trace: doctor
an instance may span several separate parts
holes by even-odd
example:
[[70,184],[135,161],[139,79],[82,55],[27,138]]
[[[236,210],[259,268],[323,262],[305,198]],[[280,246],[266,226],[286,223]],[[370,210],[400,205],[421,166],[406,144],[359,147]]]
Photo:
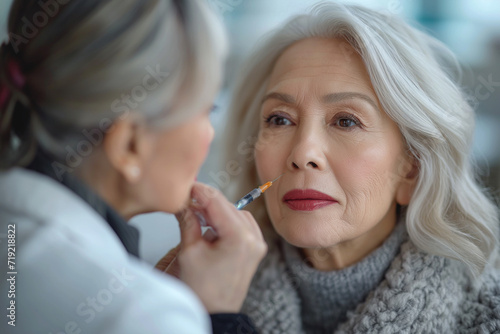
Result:
[[[238,211],[217,191],[194,181],[214,136],[209,117],[212,101],[219,87],[226,46],[222,28],[201,0],[109,0],[37,1],[15,0],[9,16],[9,42],[0,49],[0,234],[9,236],[0,240],[0,258],[4,265],[10,256],[9,281],[2,279],[0,286],[2,311],[0,329],[1,333],[173,333],[177,334],[254,332],[250,319],[239,312],[251,279],[267,249],[260,231],[249,212]],[[138,231],[125,223],[134,215],[154,211],[176,213],[181,227],[181,245],[178,259],[180,280],[145,265],[138,258]],[[192,210],[193,202],[217,231],[219,238],[211,243],[204,239]]]

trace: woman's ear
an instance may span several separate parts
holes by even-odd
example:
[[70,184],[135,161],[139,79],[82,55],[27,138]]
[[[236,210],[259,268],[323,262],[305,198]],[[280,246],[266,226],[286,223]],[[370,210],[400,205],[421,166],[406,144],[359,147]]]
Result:
[[407,153],[400,166],[399,167],[400,172],[401,170],[399,186],[396,190],[396,201],[399,205],[404,206],[409,204],[415,188],[418,179],[418,175],[419,165],[417,160],[413,154]]
[[143,174],[144,158],[144,145],[142,136],[143,132],[140,130],[140,126],[130,117],[123,117],[116,120],[105,136],[103,142],[103,150],[113,168],[131,184],[137,183],[141,178]]

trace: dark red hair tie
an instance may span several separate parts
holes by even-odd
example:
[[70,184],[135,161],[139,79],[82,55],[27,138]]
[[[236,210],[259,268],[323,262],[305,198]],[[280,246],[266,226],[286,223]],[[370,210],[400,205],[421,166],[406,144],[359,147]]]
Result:
[[[7,62],[5,70],[5,76],[3,76],[3,82],[0,81],[0,109],[2,109],[8,101],[12,94],[10,86],[11,86],[19,90],[23,89],[26,83],[26,80],[23,74],[19,63],[16,59],[10,58]],[[6,47],[6,45],[2,45],[2,48]]]

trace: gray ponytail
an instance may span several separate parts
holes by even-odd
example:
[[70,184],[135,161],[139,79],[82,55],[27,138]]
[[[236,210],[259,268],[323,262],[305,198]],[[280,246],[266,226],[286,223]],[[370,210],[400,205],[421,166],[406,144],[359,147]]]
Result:
[[[137,114],[151,126],[173,127],[202,110],[201,101],[214,94],[220,79],[226,47],[223,29],[203,1],[159,0],[140,1],[136,0],[56,0],[49,5],[34,0],[15,0],[9,15],[9,45],[2,47],[0,62],[1,82],[6,84],[13,93],[8,104],[0,109],[0,153],[2,157],[0,168],[4,169],[29,163],[36,147],[41,147],[56,158],[63,160],[69,150],[77,151],[83,148],[82,143],[95,145],[116,119],[130,113]],[[7,73],[9,59],[14,59],[21,67],[26,83],[21,89],[12,86]]]

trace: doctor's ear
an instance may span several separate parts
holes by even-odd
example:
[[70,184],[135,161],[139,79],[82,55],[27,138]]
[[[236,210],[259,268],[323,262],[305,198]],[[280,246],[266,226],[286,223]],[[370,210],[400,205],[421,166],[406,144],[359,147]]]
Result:
[[132,184],[138,183],[144,174],[144,168],[146,160],[151,150],[150,139],[145,130],[145,126],[132,117],[127,116],[116,119],[105,136],[103,142],[103,150],[113,168],[127,181]]

